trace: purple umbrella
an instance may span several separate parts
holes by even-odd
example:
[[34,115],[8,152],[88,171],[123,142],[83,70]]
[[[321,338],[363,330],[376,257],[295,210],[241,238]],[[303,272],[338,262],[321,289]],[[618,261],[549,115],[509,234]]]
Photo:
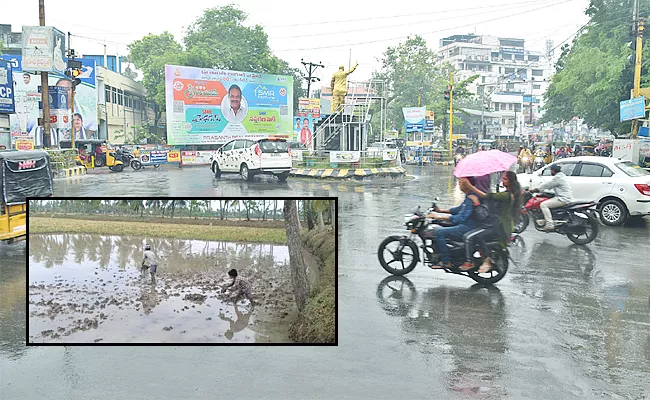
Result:
[[517,157],[499,150],[492,150],[488,151],[481,151],[469,155],[462,159],[457,165],[454,171],[454,175],[459,178],[461,177],[482,176],[493,173],[509,170],[511,166],[517,162]]

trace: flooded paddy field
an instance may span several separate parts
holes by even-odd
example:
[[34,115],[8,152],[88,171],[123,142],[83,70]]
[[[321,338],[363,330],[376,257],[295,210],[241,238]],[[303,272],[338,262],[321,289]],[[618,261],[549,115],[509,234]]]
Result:
[[[29,344],[48,343],[249,343],[258,342],[289,343],[288,329],[296,314],[290,280],[288,246],[160,238],[146,240],[159,258],[156,284],[152,283],[148,271],[141,268],[145,240],[139,237],[86,234],[32,234],[29,238],[28,313],[29,317],[28,340]],[[254,305],[245,300],[236,305],[220,289],[229,282],[227,271],[233,267],[251,283]]]

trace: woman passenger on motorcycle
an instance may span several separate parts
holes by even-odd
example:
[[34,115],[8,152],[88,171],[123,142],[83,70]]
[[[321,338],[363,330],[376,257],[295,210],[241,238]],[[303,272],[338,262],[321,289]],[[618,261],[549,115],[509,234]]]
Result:
[[[488,193],[478,188],[468,181],[464,183],[466,192],[474,193],[482,199],[490,200],[497,204],[498,213],[497,211],[498,224],[490,228],[486,228],[484,232],[470,238],[466,243],[467,255],[467,260],[461,267],[462,270],[468,270],[474,267],[471,257],[472,257],[474,246],[477,240],[480,245],[482,253],[487,255],[488,251],[485,239],[487,237],[498,237],[501,245],[504,249],[507,248],[510,236],[513,231],[515,222],[518,219],[521,212],[521,187],[514,172],[510,171],[506,171],[502,178],[502,182],[507,191],[496,193]],[[482,273],[488,272],[492,267],[490,258],[487,256],[477,272]]]
[[436,241],[441,261],[436,265],[430,268],[435,269],[452,268],[453,266],[447,245],[446,239],[462,239],[465,233],[478,227],[478,221],[472,217],[474,207],[480,204],[478,198],[467,190],[468,186],[464,184],[467,178],[459,178],[459,184],[460,188],[466,195],[465,199],[459,206],[446,210],[441,209],[436,206],[435,213],[431,213],[426,217],[438,220],[450,222],[454,226],[445,227],[441,227],[436,230]]

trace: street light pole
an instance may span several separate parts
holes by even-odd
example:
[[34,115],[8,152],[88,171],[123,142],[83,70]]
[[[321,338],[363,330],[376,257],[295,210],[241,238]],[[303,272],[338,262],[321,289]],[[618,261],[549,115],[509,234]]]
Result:
[[483,140],[484,138],[485,129],[484,120],[484,114],[485,108],[484,97],[485,85],[482,85],[481,88],[481,130],[479,134],[479,140]]

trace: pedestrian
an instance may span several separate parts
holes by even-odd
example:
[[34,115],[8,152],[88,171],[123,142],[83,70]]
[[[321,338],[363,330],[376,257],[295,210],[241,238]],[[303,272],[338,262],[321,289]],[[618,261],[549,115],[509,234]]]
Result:
[[151,279],[151,283],[155,285],[156,279],[155,281],[155,276],[157,269],[157,258],[155,254],[151,249],[151,246],[148,244],[145,245],[144,257],[142,263],[143,271],[148,264],[150,271]]
[[228,285],[222,288],[222,294],[229,288],[231,288],[231,292],[230,299],[236,304],[240,300],[244,298],[248,299],[252,307],[253,303],[253,299],[252,295],[251,286],[249,282],[240,276],[239,277],[236,269],[231,269],[228,273],[229,277],[232,278],[232,282]]

